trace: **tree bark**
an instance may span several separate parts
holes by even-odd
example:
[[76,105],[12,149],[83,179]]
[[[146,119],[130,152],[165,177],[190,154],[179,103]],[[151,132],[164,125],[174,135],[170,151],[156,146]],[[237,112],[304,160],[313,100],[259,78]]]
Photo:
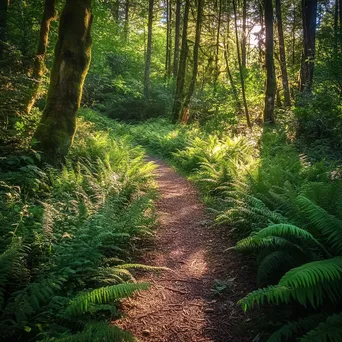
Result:
[[168,79],[171,75],[171,59],[172,41],[171,36],[172,38],[172,24],[171,26],[172,20],[172,5],[171,0],[166,0],[166,17],[167,21],[166,34],[166,49],[165,70],[165,75]]
[[242,66],[239,42],[238,32],[237,17],[236,2],[237,1],[233,0],[233,6],[235,25],[235,33],[236,39],[237,53],[239,69],[241,85],[242,94],[244,107],[247,125],[250,129],[252,127],[249,115],[246,97],[245,90],[244,70],[243,70]]
[[34,60],[32,76],[34,83],[32,88],[28,95],[27,103],[26,107],[27,109],[27,113],[29,113],[34,105],[36,100],[41,79],[44,73],[45,69],[45,56],[47,48],[49,36],[50,28],[51,21],[55,19],[56,17],[55,0],[46,0],[45,3],[43,15],[41,23],[40,31],[40,35],[39,42],[36,55]]
[[197,9],[196,30],[195,41],[193,53],[193,67],[192,76],[187,94],[183,105],[182,112],[182,123],[186,124],[189,119],[189,110],[191,98],[194,92],[195,88],[198,71],[198,61],[200,41],[201,34],[202,18],[202,0],[197,0]]
[[220,38],[221,22],[222,2],[222,0],[219,0],[218,3],[218,18],[217,23],[218,21],[217,27],[216,38],[216,42],[215,61],[215,67],[214,86],[214,92],[216,95],[217,89],[217,84],[220,72],[219,69],[219,50]]
[[272,0],[265,0],[265,15],[266,37],[265,45],[266,49],[266,71],[267,75],[266,86],[265,100],[264,115],[264,122],[270,124],[274,124],[274,107],[276,91],[276,84],[274,64],[273,53],[273,7]]
[[316,28],[317,6],[317,0],[302,0],[302,9],[303,31],[303,46],[302,61],[300,83],[300,90],[305,93],[311,93],[312,89],[314,69],[315,51]]
[[246,68],[247,62],[246,41],[247,43],[247,0],[243,0],[242,17],[242,31],[241,50],[241,61],[243,70],[247,69]]
[[6,46],[7,34],[6,35],[7,27],[7,18],[8,4],[8,0],[0,0],[0,57],[2,56],[5,50]]
[[174,53],[173,76],[176,78],[177,77],[179,60],[179,54],[180,36],[180,32],[181,12],[181,0],[177,0],[176,3],[176,9],[175,28],[175,34]]
[[126,0],[125,4],[125,8],[124,29],[124,42],[126,43],[128,42],[129,32],[129,15],[130,1],[128,0]]
[[66,155],[72,143],[76,129],[76,119],[82,95],[83,84],[89,67],[91,56],[91,37],[90,33],[92,21],[91,6],[91,0],[67,0],[61,15],[59,28],[58,39],[55,49],[55,57],[51,74],[46,106],[40,123],[34,135],[34,140],[37,144],[36,149],[43,152],[42,157],[44,161],[54,165],[58,165],[63,162]]
[[190,4],[190,0],[185,0],[185,4],[183,20],[182,43],[180,54],[179,65],[177,76],[176,89],[172,113],[172,122],[175,123],[179,120],[182,107],[184,87],[185,83],[186,64],[187,60],[188,50],[187,36],[188,26],[188,21]]
[[152,53],[152,30],[153,16],[153,12],[154,0],[149,0],[148,22],[148,27],[147,46],[145,62],[144,84],[144,95],[145,103],[147,103],[149,99],[150,74],[151,57]]
[[283,31],[282,19],[281,8],[281,4],[280,0],[276,0],[276,9],[277,25],[278,31],[279,45],[280,63],[282,75],[282,82],[284,94],[285,106],[290,108],[291,104],[290,91],[289,89],[288,78],[286,62],[285,45]]

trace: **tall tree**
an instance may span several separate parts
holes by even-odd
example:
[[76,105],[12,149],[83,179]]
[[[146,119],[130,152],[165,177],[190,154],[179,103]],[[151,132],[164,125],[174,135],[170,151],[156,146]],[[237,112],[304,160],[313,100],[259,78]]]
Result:
[[9,0],[0,0],[0,56],[2,56],[5,49],[6,43],[6,37],[7,21],[8,1]]
[[91,36],[90,34],[92,21],[91,4],[91,0],[66,0],[60,19],[58,38],[55,49],[55,56],[50,79],[50,84],[47,99],[46,106],[43,112],[42,118],[34,136],[34,140],[37,141],[37,149],[43,152],[43,160],[55,165],[62,162],[72,143],[76,128],[76,118],[82,95],[83,84],[89,67],[91,56]]
[[310,93],[312,89],[314,69],[315,52],[316,30],[317,8],[317,0],[302,0],[302,10],[303,32],[303,45],[302,62],[300,76],[300,90],[303,92]]
[[285,106],[289,107],[291,106],[291,102],[289,86],[286,61],[285,46],[282,21],[281,4],[280,0],[276,0],[276,9],[277,25],[278,31],[279,47],[280,63],[282,75],[282,82],[284,94]]
[[249,114],[246,96],[245,91],[245,86],[244,71],[242,65],[239,42],[238,27],[237,14],[236,1],[234,0],[232,1],[233,5],[234,16],[235,26],[235,34],[237,50],[238,63],[239,67],[240,78],[241,84],[241,88],[243,100],[245,114],[248,127],[250,128],[252,127]]
[[154,0],[149,0],[148,19],[148,26],[147,45],[145,61],[144,85],[144,98],[146,102],[148,101],[149,97],[150,75],[151,56],[152,54],[152,32],[153,16],[153,12]]
[[265,18],[266,36],[265,40],[266,56],[266,72],[267,76],[266,85],[265,99],[264,116],[264,123],[274,124],[274,107],[276,91],[276,84],[274,63],[273,52],[273,7],[272,0],[264,0],[265,14]]
[[49,36],[50,28],[51,21],[55,19],[57,13],[55,7],[55,0],[45,0],[44,10],[40,30],[40,34],[38,46],[36,55],[34,61],[33,69],[32,74],[32,78],[34,79],[34,83],[32,88],[28,95],[27,104],[27,112],[29,113],[35,102],[38,92],[40,81],[44,73],[45,67],[45,56],[47,48]]
[[171,60],[172,40],[172,4],[171,0],[166,0],[166,19],[167,23],[166,32],[166,48],[165,69],[165,75],[166,77],[170,77],[171,73]]
[[172,113],[172,122],[175,123],[179,120],[182,107],[185,79],[186,67],[188,52],[188,44],[187,40],[188,30],[188,21],[190,5],[190,0],[185,0],[185,5],[183,19],[182,43],[180,54],[178,71],[177,75],[176,88],[173,106]]
[[219,67],[219,54],[221,26],[222,3],[222,0],[218,0],[218,10],[217,27],[216,38],[215,65],[214,87],[214,91],[216,94],[217,88],[217,83],[219,76],[220,72]]
[[196,30],[195,41],[194,45],[193,54],[193,67],[192,76],[189,87],[188,91],[185,98],[181,115],[182,115],[181,119],[183,123],[187,123],[189,118],[189,109],[191,98],[194,92],[195,88],[198,71],[198,64],[199,50],[201,33],[202,17],[202,0],[197,0],[197,9]]
[[124,25],[124,40],[126,44],[128,42],[129,30],[129,16],[130,2],[131,1],[127,0],[125,2],[125,8]]
[[174,52],[173,72],[173,76],[176,78],[177,77],[179,60],[179,53],[180,37],[180,33],[181,13],[181,0],[176,0],[176,4],[175,23],[175,33]]
[[247,0],[243,0],[242,7],[242,30],[241,49],[241,61],[243,70],[246,69],[247,61],[247,51],[246,47],[247,43]]

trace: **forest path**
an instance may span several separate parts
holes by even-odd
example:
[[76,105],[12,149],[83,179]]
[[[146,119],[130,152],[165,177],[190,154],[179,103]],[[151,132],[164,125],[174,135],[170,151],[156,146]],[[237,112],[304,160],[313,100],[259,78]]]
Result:
[[[151,288],[123,301],[122,306],[123,318],[114,323],[122,328],[130,331],[141,341],[198,342],[211,341],[230,342],[251,341],[250,332],[244,331],[244,322],[248,319],[235,303],[252,288],[250,272],[236,253],[227,250],[227,237],[224,242],[218,230],[209,228],[212,223],[212,218],[207,214],[195,188],[190,182],[179,175],[169,166],[160,160],[152,159],[158,166],[156,172],[159,191],[160,195],[157,204],[157,214],[159,218],[159,226],[157,230],[155,244],[152,249],[145,253],[141,262],[149,265],[169,267],[171,271],[156,273],[146,273],[137,277],[139,281],[146,281],[152,284]],[[226,289],[224,296],[212,296],[216,280],[227,281],[224,285]]]

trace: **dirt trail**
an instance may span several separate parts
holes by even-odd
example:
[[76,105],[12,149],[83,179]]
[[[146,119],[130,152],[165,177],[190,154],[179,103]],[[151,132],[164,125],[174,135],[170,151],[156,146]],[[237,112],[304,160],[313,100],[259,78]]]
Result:
[[[237,300],[253,287],[250,272],[239,257],[233,251],[223,252],[227,247],[227,237],[224,242],[218,230],[208,227],[212,222],[198,196],[196,190],[191,183],[179,175],[169,166],[158,160],[154,160],[158,165],[157,178],[160,197],[157,203],[157,213],[159,217],[159,225],[154,248],[145,254],[141,262],[151,265],[168,267],[172,270],[168,272],[142,274],[138,277],[138,281],[149,281],[152,285],[150,289],[124,301],[122,307],[124,317],[116,322],[120,327],[131,331],[141,341],[197,342],[212,341],[233,342],[251,341],[252,332],[245,331],[247,318],[236,305]],[[213,290],[217,280],[225,281],[226,290],[223,296],[215,296]]]

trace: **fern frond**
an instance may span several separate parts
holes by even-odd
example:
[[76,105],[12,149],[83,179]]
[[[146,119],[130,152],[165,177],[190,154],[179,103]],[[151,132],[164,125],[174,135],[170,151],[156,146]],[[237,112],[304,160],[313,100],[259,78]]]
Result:
[[322,320],[326,319],[326,314],[317,314],[315,315],[311,315],[302,319],[293,322],[289,322],[283,326],[275,332],[268,338],[266,342],[276,342],[293,341],[295,336],[299,336],[317,326]]
[[136,338],[130,333],[122,330],[117,326],[104,323],[99,323],[95,322],[87,324],[84,330],[76,334],[70,336],[62,337],[55,339],[45,340],[45,342],[81,342],[108,342],[112,341],[119,342],[137,342]]
[[149,288],[149,283],[127,283],[125,284],[121,284],[110,286],[104,287],[80,294],[73,299],[65,310],[65,314],[71,316],[75,316],[83,314],[85,312],[87,312],[90,304],[102,304],[107,303],[131,296],[135,292],[141,290],[145,290]]
[[298,196],[297,201],[298,205],[300,209],[307,218],[312,226],[319,230],[319,232],[323,234],[329,243],[339,256],[342,254],[342,221],[338,219],[334,216],[328,213],[322,208],[311,201],[307,198],[303,196]]
[[256,290],[251,292],[246,296],[240,300],[239,300],[238,304],[242,306],[243,310],[246,311],[252,308],[256,305],[260,306],[266,302],[270,304],[271,303],[279,304],[282,303],[286,303],[290,301],[291,295],[291,291],[288,287],[284,286],[274,285],[276,286],[269,286],[265,288]]
[[328,317],[325,322],[321,322],[317,327],[309,332],[298,341],[303,342],[340,342],[342,339],[342,313],[338,313]]

